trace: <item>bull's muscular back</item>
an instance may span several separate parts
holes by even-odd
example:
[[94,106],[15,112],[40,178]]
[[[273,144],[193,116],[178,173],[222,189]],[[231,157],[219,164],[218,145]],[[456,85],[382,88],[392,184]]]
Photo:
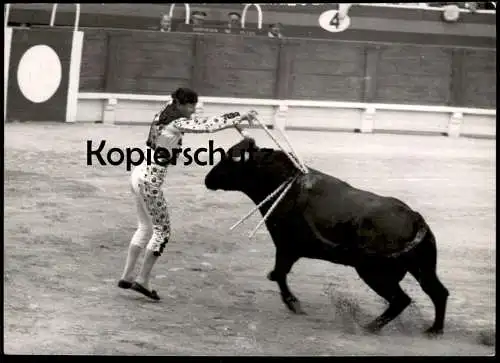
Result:
[[[326,249],[337,249],[331,255],[338,253],[337,245],[342,250],[345,246],[358,251],[380,254],[392,253],[404,248],[415,235],[420,216],[401,201],[395,198],[381,196],[371,192],[359,189],[337,178],[309,167],[309,174],[301,177],[280,202],[266,221],[266,225],[277,248],[306,257],[324,258]],[[250,174],[251,183],[244,191],[257,205],[289,177],[297,172],[285,154],[279,150],[269,153],[255,156],[257,166]],[[265,215],[269,208],[274,203],[270,202],[260,208],[261,214]]]
[[388,254],[404,249],[407,244],[416,234],[421,216],[404,203],[396,198],[381,196],[374,193],[355,188],[347,183],[328,175],[319,173],[316,180],[307,196],[303,213],[311,216],[315,226],[323,237],[335,243],[350,246],[367,253]]
[[[338,253],[345,247],[376,254],[388,254],[403,249],[409,240],[413,238],[416,232],[416,221],[418,214],[410,209],[407,205],[395,198],[381,196],[374,193],[358,189],[339,179],[311,168],[310,174],[301,178],[293,187],[267,220],[266,225],[277,248],[286,248],[289,252],[315,258],[324,258],[327,247],[313,230],[314,227],[327,240],[339,245]],[[261,211],[264,216],[270,206],[268,205]],[[315,225],[311,229],[310,221]],[[341,263],[345,261],[335,261]]]

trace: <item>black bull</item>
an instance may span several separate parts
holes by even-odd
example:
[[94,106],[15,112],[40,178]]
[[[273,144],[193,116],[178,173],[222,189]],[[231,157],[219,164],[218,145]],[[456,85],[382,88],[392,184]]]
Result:
[[[389,303],[388,308],[365,328],[372,332],[376,332],[399,315],[411,303],[411,299],[401,288],[399,284],[408,271],[413,275],[434,304],[435,310],[434,324],[425,332],[438,335],[443,332],[446,306],[449,293],[436,275],[437,250],[434,235],[422,216],[396,198],[386,197],[358,189],[336,178],[310,168],[310,173],[300,177],[266,220],[266,226],[276,247],[275,267],[267,276],[278,284],[283,301],[290,310],[296,313],[304,313],[299,302],[287,286],[287,276],[293,265],[302,257],[323,260],[354,267],[362,280]],[[297,170],[284,152],[270,149],[258,149],[253,139],[246,138],[229,149],[224,157],[211,170],[205,178],[205,186],[211,190],[242,191],[257,205],[288,178],[296,174]],[[260,213],[264,216],[274,202],[270,201],[260,207]]]

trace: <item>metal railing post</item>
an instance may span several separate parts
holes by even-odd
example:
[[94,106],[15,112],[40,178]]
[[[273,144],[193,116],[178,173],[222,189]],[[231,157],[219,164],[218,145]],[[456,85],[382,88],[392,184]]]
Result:
[[[185,11],[185,24],[190,24],[190,6],[188,3],[184,3]],[[175,5],[173,2],[170,7],[169,14],[170,18],[173,19],[173,15],[175,7]]]
[[8,25],[8,20],[10,13],[10,4],[6,4],[5,7],[5,25],[3,26],[7,27]]
[[[79,22],[80,18],[80,4],[75,3],[75,14],[74,31],[78,31]],[[50,27],[53,27],[55,22],[56,12],[57,12],[58,4],[56,3],[54,3],[52,9],[50,21]]]
[[245,27],[245,22],[248,9],[248,8],[252,6],[252,5],[256,7],[258,14],[258,29],[260,30],[262,27],[262,19],[263,17],[262,10],[259,4],[246,4],[243,10],[241,20],[241,26],[243,30]]

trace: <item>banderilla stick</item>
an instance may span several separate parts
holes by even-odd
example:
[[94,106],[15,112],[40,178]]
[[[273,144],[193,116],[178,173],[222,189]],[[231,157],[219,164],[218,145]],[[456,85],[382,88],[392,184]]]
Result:
[[264,130],[268,135],[277,145],[288,157],[292,162],[295,166],[295,167],[299,169],[302,173],[307,174],[307,169],[305,169],[296,161],[294,157],[293,157],[289,154],[272,134],[266,126],[257,118],[255,118],[255,120]]
[[261,225],[265,222],[268,217],[276,207],[281,200],[286,194],[292,186],[296,179],[298,178],[299,174],[297,174],[289,183],[283,192],[276,200],[270,208],[263,218],[259,223],[249,235],[250,239],[252,237]]
[[283,131],[278,127],[276,127],[278,131],[279,134],[284,138],[286,143],[287,143],[296,159],[301,166],[302,168],[305,172],[306,173],[308,172],[308,168],[298,155],[298,154],[293,147],[289,139],[284,131]]
[[256,206],[246,215],[231,227],[230,228],[231,231],[247,219],[252,215],[263,205],[272,198],[281,190],[285,187],[286,184],[292,181],[292,178],[288,178],[290,179],[285,180],[275,191],[270,194],[260,203]]
[[[292,152],[292,155],[295,159],[300,165],[299,169],[306,173],[308,172],[308,168],[298,155],[285,133],[278,128],[277,128],[279,133],[281,134],[290,148]],[[256,120],[264,129],[268,134],[283,151],[284,152],[288,155],[288,154],[285,150],[278,142],[273,136],[264,124],[260,123],[257,119]],[[240,133],[243,139],[247,136],[245,131],[238,125],[235,125],[236,130]],[[294,163],[296,167],[298,167],[296,163]]]
[[244,129],[240,126],[238,125],[233,126],[235,127],[235,128],[239,133],[242,137],[242,138],[246,138],[248,135]]

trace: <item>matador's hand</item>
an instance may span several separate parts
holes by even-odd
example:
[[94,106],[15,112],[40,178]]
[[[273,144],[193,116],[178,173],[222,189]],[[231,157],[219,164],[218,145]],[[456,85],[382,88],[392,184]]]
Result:
[[258,114],[257,111],[253,110],[250,110],[250,111],[242,115],[241,118],[242,121],[248,121],[249,125],[253,125],[256,118]]

